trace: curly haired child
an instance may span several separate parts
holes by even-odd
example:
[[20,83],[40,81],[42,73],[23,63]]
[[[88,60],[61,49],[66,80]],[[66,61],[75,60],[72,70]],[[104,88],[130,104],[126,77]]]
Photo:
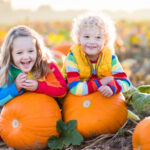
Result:
[[124,72],[122,67],[117,57],[114,52],[114,43],[116,34],[115,33],[115,28],[112,20],[107,16],[103,14],[95,15],[91,15],[87,15],[79,16],[74,20],[73,27],[71,35],[73,40],[75,44],[73,46],[70,50],[71,51],[68,55],[64,64],[63,70],[64,76],[66,75],[67,80],[69,87],[70,93],[77,95],[86,95],[98,91],[104,95],[104,96],[109,97],[117,93],[127,91],[130,87],[130,83],[125,72]]

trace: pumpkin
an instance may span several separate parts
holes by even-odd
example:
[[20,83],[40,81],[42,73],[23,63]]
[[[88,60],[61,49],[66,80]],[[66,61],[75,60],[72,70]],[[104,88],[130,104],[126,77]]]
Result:
[[70,92],[65,98],[63,104],[63,118],[65,122],[67,122],[71,120],[77,120],[77,129],[85,138],[89,138],[100,134],[110,133],[114,133],[126,122],[127,116],[127,109],[125,100],[122,94],[117,94],[109,98],[105,97],[99,92],[94,92],[94,93],[87,95],[83,96],[79,96],[73,95]]
[[135,128],[134,132],[133,133],[132,139],[133,149],[136,150],[150,150],[150,137],[149,139],[150,131],[150,117],[148,117],[139,122]]
[[61,114],[60,109],[57,103],[52,97],[43,94],[33,93],[32,93],[28,92],[30,93],[25,93],[21,95],[14,98],[6,104],[3,108],[1,112],[0,119],[0,134],[2,138],[7,145],[16,149],[24,150],[36,150],[45,148],[47,145],[47,141],[50,136],[55,135],[57,136],[58,134],[56,127],[56,123],[60,118],[61,120]]
[[61,44],[59,45],[54,46],[53,45],[52,50],[58,51],[64,54],[65,55],[67,55],[70,49],[71,45],[72,44]]

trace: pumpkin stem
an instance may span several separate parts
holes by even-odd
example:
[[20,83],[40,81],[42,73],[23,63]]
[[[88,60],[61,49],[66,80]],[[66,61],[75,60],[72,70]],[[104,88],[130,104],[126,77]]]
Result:
[[129,110],[128,111],[128,116],[127,117],[128,119],[137,120],[135,121],[140,120],[139,116],[137,115],[133,112]]

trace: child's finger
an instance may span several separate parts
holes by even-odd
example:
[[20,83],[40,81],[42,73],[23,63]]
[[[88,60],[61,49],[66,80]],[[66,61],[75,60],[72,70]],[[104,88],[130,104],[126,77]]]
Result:
[[20,76],[16,78],[20,81],[24,80],[23,81],[27,80],[26,79],[26,76]]
[[29,91],[35,91],[35,87],[33,86],[24,86],[24,90],[25,89]]
[[106,92],[104,94],[105,97],[110,97],[110,93]]
[[106,92],[103,90],[101,90],[100,93],[105,96]]
[[26,80],[26,83],[33,83],[33,80]]
[[108,87],[106,86],[103,86],[97,90],[100,91],[102,95],[106,96],[104,97],[109,97],[113,94],[112,93]]
[[103,86],[102,86],[97,90],[101,92],[102,92]]
[[105,87],[101,87],[100,90],[100,92],[105,93],[106,92],[106,88]]
[[22,77],[27,77],[27,74],[23,73],[21,73],[17,76]]
[[106,97],[110,94],[106,91],[103,92],[104,96],[106,96]]
[[26,80],[26,78],[22,78],[18,80],[20,81],[18,82],[25,82]]
[[32,85],[32,83],[30,83],[24,82],[23,85],[25,87],[31,87]]

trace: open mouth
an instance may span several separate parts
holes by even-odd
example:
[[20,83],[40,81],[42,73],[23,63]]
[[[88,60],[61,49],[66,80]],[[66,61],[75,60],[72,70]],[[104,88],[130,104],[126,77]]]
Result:
[[22,67],[28,68],[30,65],[31,61],[26,61],[28,62],[22,62],[20,63],[24,66]]

